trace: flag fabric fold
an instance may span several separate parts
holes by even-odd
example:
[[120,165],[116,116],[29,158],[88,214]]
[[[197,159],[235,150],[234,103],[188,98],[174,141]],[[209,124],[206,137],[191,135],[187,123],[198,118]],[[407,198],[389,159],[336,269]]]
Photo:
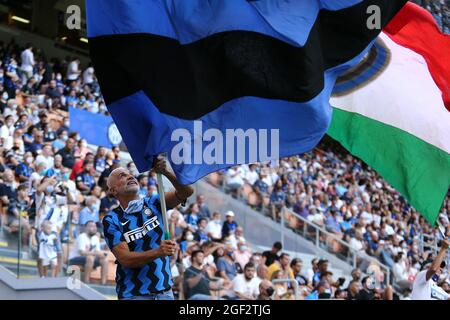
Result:
[[[371,47],[380,30],[367,28],[368,7],[375,4],[380,8],[382,28],[386,25],[404,5],[407,0],[321,0],[299,1],[269,0],[229,0],[225,1],[181,0],[87,0],[87,22],[90,52],[107,106],[139,171],[149,170],[155,156],[163,152],[171,153],[181,140],[173,140],[174,131],[181,128],[191,137],[192,143],[206,150],[210,141],[202,137],[199,142],[194,121],[201,121],[203,133],[210,129],[223,134],[229,129],[254,130],[279,130],[279,157],[287,156],[311,150],[322,138],[330,124],[332,112],[329,99],[337,77],[356,65]],[[181,183],[188,184],[211,172],[245,162],[269,160],[273,155],[258,152],[256,158],[235,156],[224,163],[189,162],[176,163],[169,157],[172,167]],[[224,153],[228,147],[219,143],[215,153]],[[251,142],[243,146],[251,150]],[[237,143],[232,149],[238,154]]]
[[383,31],[369,53],[360,64],[337,80],[331,103],[334,107],[332,123],[327,133],[339,142],[353,154],[359,157],[374,169],[397,190],[433,225],[436,220],[444,199],[450,187],[450,113],[446,108],[448,104],[450,76],[450,37],[441,33],[431,15],[425,10],[409,2]]

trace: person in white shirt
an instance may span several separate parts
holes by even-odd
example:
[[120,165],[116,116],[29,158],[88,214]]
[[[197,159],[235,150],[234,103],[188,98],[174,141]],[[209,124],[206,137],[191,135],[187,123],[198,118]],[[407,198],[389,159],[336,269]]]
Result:
[[70,81],[77,80],[80,74],[79,67],[80,61],[76,58],[75,58],[68,64],[67,71],[67,79]]
[[52,230],[52,222],[48,220],[43,222],[41,231],[39,234],[39,251],[38,251],[40,263],[38,264],[39,268],[39,272],[41,277],[47,277],[48,273],[48,268],[50,265],[52,277],[57,277],[58,252],[59,253],[61,249],[58,234]]
[[90,283],[90,275],[93,270],[100,266],[101,266],[101,283],[106,285],[108,270],[108,253],[101,249],[99,237],[97,235],[97,227],[94,221],[88,221],[85,226],[85,232],[80,234],[77,239],[75,245],[69,255],[69,265],[76,265],[84,267],[84,283]]
[[33,53],[31,44],[27,44],[25,49],[21,54],[21,62],[22,60],[21,70],[23,73],[23,83],[24,83],[33,76],[33,68],[35,64],[34,55]]
[[214,212],[212,216],[212,218],[208,223],[206,227],[206,232],[208,236],[209,237],[214,241],[220,241],[222,238],[222,224],[221,217],[219,212]]
[[50,169],[54,167],[54,158],[51,144],[50,143],[46,143],[43,147],[41,154],[36,157],[36,163],[45,163],[47,169]]
[[450,300],[450,295],[447,293],[437,284],[445,266],[444,258],[445,258],[447,250],[450,246],[450,242],[447,238],[441,241],[441,247],[439,253],[433,261],[426,260],[423,264],[421,270],[416,276],[413,285],[413,289],[411,295],[411,300]]
[[249,262],[245,265],[243,274],[239,274],[233,279],[232,283],[234,292],[239,299],[248,300],[254,300],[258,297],[259,293],[259,286],[260,282],[256,276],[255,278],[255,265],[251,262]]
[[90,64],[89,67],[85,69],[85,71],[83,73],[83,83],[86,84],[92,84],[94,81],[94,69]]

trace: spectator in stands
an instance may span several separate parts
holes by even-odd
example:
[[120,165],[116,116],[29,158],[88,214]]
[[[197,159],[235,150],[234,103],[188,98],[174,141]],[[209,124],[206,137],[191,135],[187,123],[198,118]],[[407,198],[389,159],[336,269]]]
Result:
[[194,234],[194,240],[198,242],[201,244],[207,241],[210,241],[210,238],[208,236],[206,231],[207,221],[206,219],[202,217],[202,218],[199,219],[197,224],[197,228]]
[[77,237],[76,242],[69,256],[69,265],[75,265],[83,267],[84,275],[84,283],[90,283],[90,276],[92,271],[101,265],[101,283],[106,285],[108,270],[108,261],[107,259],[108,253],[101,249],[99,237],[97,235],[97,229],[96,224],[92,221],[88,221],[85,226],[85,232],[82,233]]
[[241,240],[242,241],[239,241],[237,246],[237,250],[234,251],[234,255],[236,263],[238,263],[242,270],[250,261],[251,256],[252,258],[252,253],[248,246],[246,242]]
[[234,212],[230,210],[225,213],[226,219],[223,224],[222,229],[222,237],[227,237],[234,233],[238,225],[234,220],[234,216],[235,216]]
[[272,264],[279,259],[279,257],[278,253],[282,250],[282,246],[281,242],[275,242],[272,247],[270,251],[265,251],[262,253],[263,261],[268,268]]
[[227,246],[226,244],[224,255],[217,260],[216,264],[218,273],[221,278],[229,282],[231,282],[235,277],[237,273],[237,269],[234,257],[234,251],[232,246],[228,244]]
[[94,196],[87,196],[85,202],[85,207],[80,211],[79,222],[78,224],[81,226],[84,226],[90,221],[94,222],[97,226],[98,229],[100,229],[100,233],[102,233],[101,228],[98,227],[102,225],[100,222],[99,217],[99,213],[98,209],[96,205],[98,199]]
[[328,270],[329,261],[325,259],[322,259],[317,262],[317,270],[314,274],[313,279],[312,278],[313,285],[316,285],[321,279],[322,274],[323,274],[329,271]]
[[142,198],[144,198],[148,196],[148,179],[147,175],[141,174],[138,176],[139,190],[139,196]]
[[276,183],[272,192],[270,196],[270,209],[271,215],[273,220],[278,221],[280,217],[280,213],[286,203],[286,194],[282,187],[283,187],[282,180],[280,179]]
[[279,259],[274,261],[268,268],[268,278],[272,278],[274,273],[279,270],[282,270],[284,275],[290,279],[294,279],[294,274],[291,268],[290,267],[290,255],[287,253],[282,253]]
[[290,267],[293,273],[293,277],[297,282],[300,288],[303,286],[308,286],[309,283],[307,278],[303,275],[302,274],[303,261],[299,258],[294,258],[291,262]]
[[238,198],[240,197],[241,191],[242,190],[240,190],[244,183],[244,181],[242,177],[242,172],[239,167],[228,168],[227,173],[226,186],[228,190],[232,193],[233,197]]
[[68,138],[66,142],[65,143],[65,147],[61,149],[57,152],[57,154],[62,156],[62,163],[64,167],[70,168],[70,169],[74,167],[75,161],[74,150],[75,144],[75,140],[72,138]]
[[260,283],[255,275],[255,267],[252,262],[248,262],[243,268],[244,272],[242,274],[238,274],[232,281],[233,287],[234,292],[239,299],[246,300],[254,300],[258,297],[259,293],[259,283]]
[[278,298],[275,292],[275,290],[273,284],[268,280],[262,280],[259,286],[259,290],[260,294],[258,295],[257,300],[278,300]]
[[200,250],[196,250],[191,253],[191,266],[185,270],[184,277],[185,298],[191,300],[214,300],[219,298],[211,295],[211,290],[219,290],[223,288],[226,283],[225,279],[220,279],[214,282],[209,276],[207,270],[208,266],[204,264],[204,252]]
[[48,269],[50,265],[51,271],[51,276],[55,278],[58,274],[58,256],[61,251],[61,246],[58,234],[53,230],[52,221],[47,220],[42,223],[42,229],[38,236],[39,240],[39,264],[40,268],[39,273],[42,278],[48,276]]
[[85,160],[83,166],[83,171],[77,175],[75,179],[78,191],[79,190],[84,195],[88,195],[95,186],[96,185],[95,180],[92,174],[93,165],[93,161]]
[[212,216],[212,218],[208,223],[206,229],[207,234],[210,239],[214,241],[221,241],[222,237],[222,226],[221,217],[219,212],[214,212]]
[[204,195],[200,195],[197,195],[196,200],[197,206],[198,204],[199,213],[199,217],[202,218],[202,217],[205,218],[210,219],[211,217],[210,211],[208,207],[205,202],[205,198]]
[[29,213],[31,205],[31,200],[28,194],[28,189],[27,185],[23,184],[18,186],[17,191],[17,197],[9,198],[9,203],[7,213],[7,218],[6,225],[9,229],[10,232],[17,232],[21,227],[22,242],[23,248],[26,249],[29,243],[29,237],[31,234],[31,226],[29,222]]
[[199,217],[198,213],[199,213],[198,205],[196,203],[192,203],[189,207],[187,211],[186,218],[186,222],[193,233],[194,232],[195,232],[198,226]]

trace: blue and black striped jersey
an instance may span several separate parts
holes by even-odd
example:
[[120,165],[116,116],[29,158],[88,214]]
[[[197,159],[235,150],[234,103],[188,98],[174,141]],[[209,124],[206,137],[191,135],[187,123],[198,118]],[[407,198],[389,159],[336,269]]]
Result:
[[[160,206],[159,195],[155,195],[151,197],[144,198],[144,205],[140,211],[132,213],[127,213],[120,207],[109,213],[104,217],[103,222],[105,239],[110,249],[124,241],[128,244],[129,250],[133,252],[141,252],[158,248],[162,239],[164,234],[163,223]],[[139,268],[129,268],[123,267],[117,260],[116,283],[116,289],[119,299],[128,298],[135,296],[143,296],[164,291],[171,289],[173,283],[170,270],[169,257],[154,259],[147,264]]]

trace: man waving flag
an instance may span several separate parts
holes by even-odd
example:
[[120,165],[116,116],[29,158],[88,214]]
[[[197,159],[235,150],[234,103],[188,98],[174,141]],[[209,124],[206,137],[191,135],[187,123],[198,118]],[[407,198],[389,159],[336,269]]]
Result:
[[383,28],[405,4],[406,0],[312,0],[298,1],[276,0],[188,0],[87,0],[87,22],[91,55],[106,103],[139,171],[147,171],[157,155],[166,151],[179,181],[189,185],[208,173],[237,164],[273,159],[309,151],[319,142],[330,124],[332,111],[329,100],[336,79],[361,60]]

